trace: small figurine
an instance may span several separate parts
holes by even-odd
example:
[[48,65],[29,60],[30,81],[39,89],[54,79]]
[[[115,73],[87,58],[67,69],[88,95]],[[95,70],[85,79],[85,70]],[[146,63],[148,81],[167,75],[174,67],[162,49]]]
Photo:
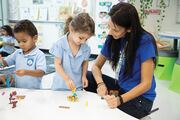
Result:
[[67,97],[68,101],[75,102],[79,101],[78,100],[78,98],[76,92],[76,88],[72,90],[72,95]]
[[9,99],[10,103],[8,103],[13,105],[12,108],[15,108],[17,103],[18,102],[16,97],[17,93],[16,91],[12,91],[14,92],[10,93],[10,95]]

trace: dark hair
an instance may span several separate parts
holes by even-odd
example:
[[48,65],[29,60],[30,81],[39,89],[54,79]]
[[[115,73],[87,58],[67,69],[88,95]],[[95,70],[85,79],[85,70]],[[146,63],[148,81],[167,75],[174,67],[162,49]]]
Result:
[[[139,47],[140,37],[143,33],[143,32],[147,32],[149,34],[150,34],[142,28],[140,22],[138,14],[136,8],[132,5],[128,3],[121,2],[113,6],[109,13],[108,13],[113,23],[114,24],[118,26],[124,27],[125,29],[129,29],[132,31],[126,33],[125,38],[128,43],[125,53],[125,64],[126,64],[125,68],[125,72],[124,72],[126,75],[131,73],[135,59],[136,53],[137,48]],[[120,45],[117,43],[120,42],[116,40],[112,40],[115,39],[111,36],[110,36],[112,39],[110,43],[110,48],[109,48],[111,51],[112,59],[110,62],[112,65],[113,70],[115,70],[117,66],[119,60],[120,52],[119,54],[120,49]],[[157,47],[155,43],[155,40],[152,35],[151,35],[153,39],[152,38],[152,43],[154,44],[156,52],[156,56],[157,54]],[[156,58],[154,61],[154,62],[156,66]]]
[[14,35],[12,29],[9,25],[5,25],[0,28],[3,29],[7,32],[8,35],[14,37]]
[[89,15],[88,13],[81,13],[79,14],[73,18],[74,17],[70,17],[67,19],[64,31],[65,35],[68,31],[69,33],[69,25],[71,25],[73,30],[77,32],[78,32],[82,33],[87,32],[91,35],[94,35],[95,33],[95,24],[93,20]]
[[22,20],[17,23],[16,24],[14,27],[14,33],[23,32],[24,32],[31,36],[32,37],[33,37],[38,34],[37,30],[35,26],[31,21],[27,20]]

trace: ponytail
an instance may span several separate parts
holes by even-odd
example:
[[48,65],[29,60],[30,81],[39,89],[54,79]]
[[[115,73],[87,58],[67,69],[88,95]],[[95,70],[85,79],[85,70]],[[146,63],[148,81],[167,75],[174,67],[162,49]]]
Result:
[[71,22],[73,18],[72,16],[71,16],[67,18],[66,23],[65,21],[64,34],[65,34],[69,32],[69,25]]

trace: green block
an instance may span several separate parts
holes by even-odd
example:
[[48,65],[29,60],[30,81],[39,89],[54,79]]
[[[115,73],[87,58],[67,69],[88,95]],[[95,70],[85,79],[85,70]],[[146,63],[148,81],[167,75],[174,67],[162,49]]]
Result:
[[154,73],[156,77],[160,80],[171,80],[172,76],[173,68],[176,61],[177,57],[165,57],[159,56],[158,58],[158,62]]
[[179,64],[175,64],[174,67],[172,76],[172,80],[171,80],[169,89],[175,92],[180,93],[180,77],[178,77],[180,73],[180,65]]

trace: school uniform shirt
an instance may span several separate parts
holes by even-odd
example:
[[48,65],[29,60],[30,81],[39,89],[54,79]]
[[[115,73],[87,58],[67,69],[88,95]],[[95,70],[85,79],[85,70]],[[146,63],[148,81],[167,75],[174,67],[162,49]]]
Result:
[[[46,61],[44,53],[37,48],[34,49],[29,53],[25,55],[23,54],[23,50],[21,49],[16,50],[14,53],[5,58],[6,63],[7,61],[8,66],[15,65],[15,69],[18,70],[26,69],[27,70],[34,70],[39,69],[44,71],[45,73],[46,71]],[[42,77],[36,77],[25,75],[26,76],[21,76],[15,75],[15,87],[20,88],[37,89],[41,88],[40,87]]]
[[[81,45],[79,50],[75,57],[74,55],[73,57],[67,38],[67,35],[65,35],[59,39],[52,47],[49,51],[53,55],[61,60],[61,64],[66,74],[73,80],[75,85],[77,89],[78,90],[82,89],[82,65],[83,61],[88,60],[88,59],[90,55],[90,49],[88,45],[87,44],[83,44]],[[69,89],[66,84],[65,80],[61,77],[59,73],[56,71],[54,76],[52,86],[52,90],[69,90]]]
[[[134,63],[131,74],[126,76],[124,75],[125,67],[125,62],[122,64],[120,72],[119,71],[118,83],[121,89],[126,92],[129,91],[136,86],[141,82],[141,67],[142,63],[151,58],[154,59],[156,59],[155,48],[152,42],[153,37],[149,34],[145,32],[144,32],[140,38],[139,41],[139,47],[136,52],[136,55]],[[144,97],[152,101],[154,101],[154,100],[156,96],[155,89],[156,85],[154,75],[153,75],[151,88],[146,92],[142,95]],[[109,44],[111,40],[111,38],[112,37],[108,36],[104,45],[101,51],[101,54],[111,60],[112,58],[110,53],[110,49]],[[122,49],[125,45],[125,40],[121,39],[123,40],[119,40],[120,50],[121,52],[122,50]]]
[[[3,45],[1,49],[0,48],[0,52],[5,52],[9,54],[12,54],[13,53],[15,49],[14,50],[14,46],[7,45]],[[15,43],[15,38],[14,38],[10,36],[1,36],[1,37],[3,41],[4,42],[11,43]]]

